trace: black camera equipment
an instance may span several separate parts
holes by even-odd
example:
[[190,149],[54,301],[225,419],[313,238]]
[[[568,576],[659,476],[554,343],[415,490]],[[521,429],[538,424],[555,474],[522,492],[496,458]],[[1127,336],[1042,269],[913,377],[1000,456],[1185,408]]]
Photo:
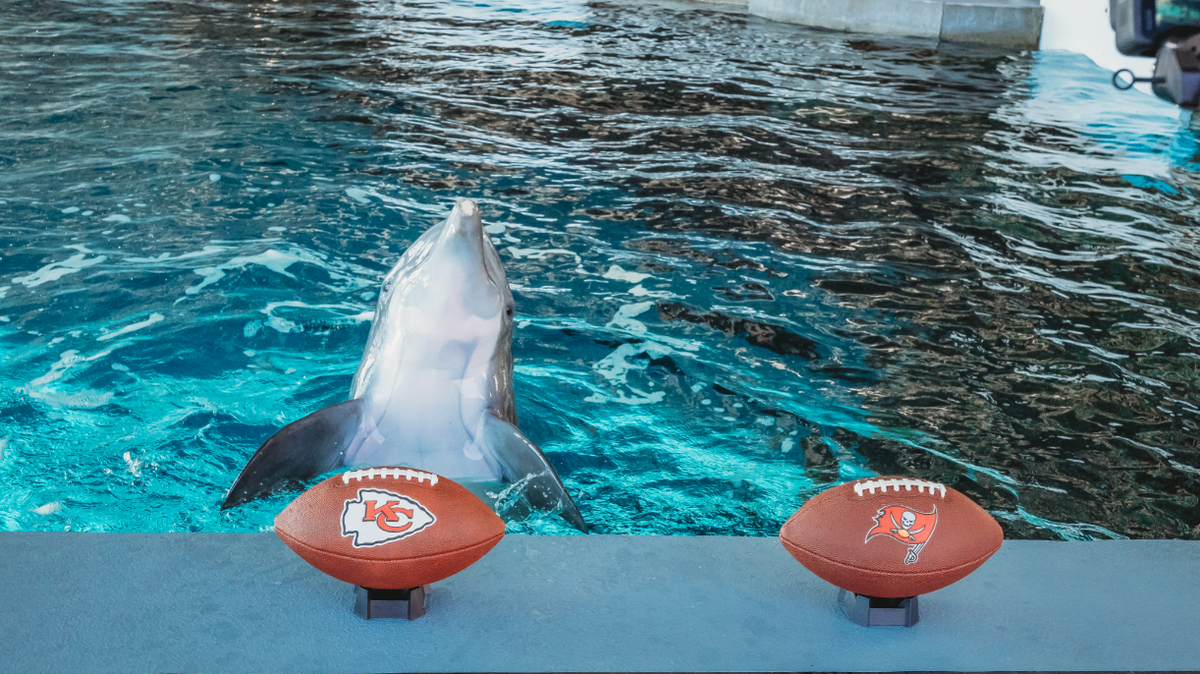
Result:
[[[1157,57],[1152,78],[1135,78],[1129,70],[1121,70],[1114,74],[1112,83],[1120,89],[1127,89],[1139,82],[1149,82],[1157,96],[1184,108],[1194,110],[1200,107],[1200,0],[1109,0],[1110,22],[1116,34],[1116,46],[1121,53],[1128,55]],[[1122,73],[1129,73],[1123,80]]]

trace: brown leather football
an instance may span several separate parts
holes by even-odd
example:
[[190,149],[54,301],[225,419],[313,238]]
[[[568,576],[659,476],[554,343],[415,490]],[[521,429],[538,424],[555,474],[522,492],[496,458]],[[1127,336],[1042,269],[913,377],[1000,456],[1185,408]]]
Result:
[[862,595],[890,598],[909,597],[931,592],[956,582],[976,569],[1002,546],[1002,530],[994,518],[964,495],[939,483],[904,477],[884,477],[859,480],[828,489],[806,502],[781,528],[780,540],[790,554],[813,573],[836,586]]
[[320,571],[349,583],[373,589],[406,589],[432,583],[458,573],[483,557],[505,534],[505,523],[485,503],[461,485],[433,473],[400,467],[385,467],[350,471],[325,480],[302,494],[275,518],[275,533],[297,554]]

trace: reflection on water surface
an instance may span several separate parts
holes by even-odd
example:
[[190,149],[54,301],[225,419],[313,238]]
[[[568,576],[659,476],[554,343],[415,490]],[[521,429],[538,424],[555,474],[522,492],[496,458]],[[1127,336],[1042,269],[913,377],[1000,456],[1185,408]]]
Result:
[[[291,494],[221,514],[217,504],[246,458],[280,425],[345,396],[368,330],[376,285],[399,254],[460,195],[479,199],[511,280],[519,314],[514,346],[521,427],[548,452],[596,532],[770,535],[808,495],[857,475],[905,473],[942,481],[972,496],[1000,518],[1009,537],[1197,537],[1197,371],[1200,367],[1195,139],[1186,119],[1152,98],[1112,91],[1106,74],[1078,55],[1010,52],[810,30],[698,5],[394,2],[152,3],[9,3],[0,14],[0,290],[0,519],[5,529],[254,530],[267,526]],[[550,518],[517,524],[515,531],[564,531]]]

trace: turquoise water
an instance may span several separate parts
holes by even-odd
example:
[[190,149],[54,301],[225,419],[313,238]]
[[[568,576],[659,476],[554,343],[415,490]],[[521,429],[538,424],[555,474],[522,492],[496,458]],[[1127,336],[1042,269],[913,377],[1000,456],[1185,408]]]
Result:
[[[1197,370],[1200,366],[1200,296],[1194,132],[1187,117],[1146,95],[1113,91],[1108,74],[1076,54],[1012,52],[816,31],[694,5],[536,2],[148,3],[108,1],[0,5],[0,372],[0,530],[253,531],[265,529],[294,493],[220,513],[222,495],[253,451],[282,424],[345,398],[368,332],[377,284],[402,251],[460,197],[477,199],[505,264],[518,306],[514,345],[519,425],[549,456],[597,533],[770,535],[812,493],[861,475],[904,473],[941,481],[980,501],[1014,538],[1200,537]],[[509,524],[512,531],[570,533],[553,516]]]

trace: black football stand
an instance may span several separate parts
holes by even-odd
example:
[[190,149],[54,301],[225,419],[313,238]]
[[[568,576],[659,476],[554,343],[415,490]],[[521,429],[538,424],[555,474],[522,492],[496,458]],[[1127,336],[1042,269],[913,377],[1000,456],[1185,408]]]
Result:
[[425,585],[413,588],[394,590],[375,589],[355,586],[355,602],[354,613],[365,620],[384,618],[414,620],[423,616],[426,609],[426,599],[430,586]]
[[919,621],[918,601],[919,596],[904,598],[882,598],[859,595],[841,588],[838,600],[844,612],[851,621],[867,627],[886,626],[896,626],[911,627]]

